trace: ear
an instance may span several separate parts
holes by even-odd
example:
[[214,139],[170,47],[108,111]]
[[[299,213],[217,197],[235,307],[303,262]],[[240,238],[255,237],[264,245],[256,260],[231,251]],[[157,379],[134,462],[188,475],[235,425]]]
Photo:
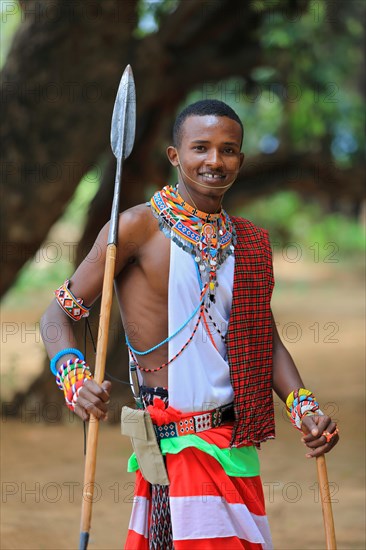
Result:
[[168,158],[170,162],[174,167],[178,167],[179,163],[179,159],[178,152],[176,148],[172,146],[168,146],[166,150],[166,153]]
[[240,170],[243,164],[245,158],[245,154],[241,152],[240,154],[239,169]]

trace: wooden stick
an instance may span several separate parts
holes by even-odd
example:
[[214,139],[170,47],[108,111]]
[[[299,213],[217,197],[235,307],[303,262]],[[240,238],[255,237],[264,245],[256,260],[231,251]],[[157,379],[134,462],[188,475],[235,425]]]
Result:
[[[100,314],[96,360],[94,379],[100,386],[103,381],[104,377],[107,350],[111,307],[113,296],[113,284],[115,269],[117,248],[115,244],[108,244],[106,252],[106,258]],[[96,463],[96,458],[98,441],[99,421],[94,415],[90,415],[85,466],[82,505],[80,542],[79,549],[83,550],[87,548],[91,521]]]
[[321,500],[324,526],[325,530],[326,546],[326,550],[337,550],[334,525],[329,486],[325,456],[323,455],[316,458],[317,469]]

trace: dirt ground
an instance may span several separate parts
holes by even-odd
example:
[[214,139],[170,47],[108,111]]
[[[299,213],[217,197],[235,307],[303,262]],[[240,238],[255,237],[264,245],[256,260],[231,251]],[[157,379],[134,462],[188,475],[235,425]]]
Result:
[[[328,475],[330,479],[338,549],[365,549],[365,491],[364,323],[364,301],[362,275],[359,269],[348,268],[345,263],[333,264],[304,262],[290,263],[277,258],[275,265],[277,282],[273,306],[280,333],[303,375],[305,385],[313,390],[322,404],[322,409],[338,420],[342,439],[335,451],[327,456]],[[77,548],[78,544],[83,468],[83,431],[81,422],[73,417],[63,424],[53,422],[54,411],[24,410],[23,418],[16,421],[3,418],[1,424],[1,479],[2,483],[0,548],[5,549],[39,549],[56,550]],[[306,459],[299,435],[284,418],[282,406],[276,397],[277,439],[263,445],[260,452],[263,482],[274,545],[277,550],[323,549],[325,545],[315,461]],[[100,431],[96,480],[97,484],[89,549],[122,549],[128,525],[133,491],[133,476],[126,473],[126,462],[130,452],[130,442],[120,435],[119,427],[103,424]],[[43,354],[41,344],[34,339],[24,339],[21,330],[12,336],[9,323],[6,344],[2,352],[3,399],[7,400],[14,389],[29,382],[38,372]],[[30,310],[2,311],[3,323],[35,322],[40,312],[34,307]]]

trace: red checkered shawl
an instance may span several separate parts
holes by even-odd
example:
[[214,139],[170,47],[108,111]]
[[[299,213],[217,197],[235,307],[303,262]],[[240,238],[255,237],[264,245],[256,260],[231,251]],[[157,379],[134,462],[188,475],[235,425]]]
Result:
[[271,248],[267,231],[257,227],[249,221],[238,217],[231,217],[237,233],[237,244],[235,248],[235,264],[232,307],[227,336],[227,349],[231,381],[234,392],[234,403],[236,420],[231,445],[235,447],[245,444],[259,444],[267,439],[275,437],[272,386],[272,331],[270,303],[274,282],[273,276]]

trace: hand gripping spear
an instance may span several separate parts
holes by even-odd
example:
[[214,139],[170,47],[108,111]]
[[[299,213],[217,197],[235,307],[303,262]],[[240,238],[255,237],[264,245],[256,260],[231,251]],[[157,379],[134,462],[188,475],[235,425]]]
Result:
[[[111,147],[117,161],[114,192],[107,246],[101,304],[94,379],[98,385],[103,383],[107,350],[110,315],[113,293],[113,286],[117,248],[120,188],[123,162],[131,153],[133,146],[135,134],[136,112],[135,87],[131,66],[127,65],[120,82],[114,106],[111,128]],[[99,424],[98,419],[91,414],[89,425],[85,466],[80,537],[79,550],[86,550],[88,545],[93,499]]]

